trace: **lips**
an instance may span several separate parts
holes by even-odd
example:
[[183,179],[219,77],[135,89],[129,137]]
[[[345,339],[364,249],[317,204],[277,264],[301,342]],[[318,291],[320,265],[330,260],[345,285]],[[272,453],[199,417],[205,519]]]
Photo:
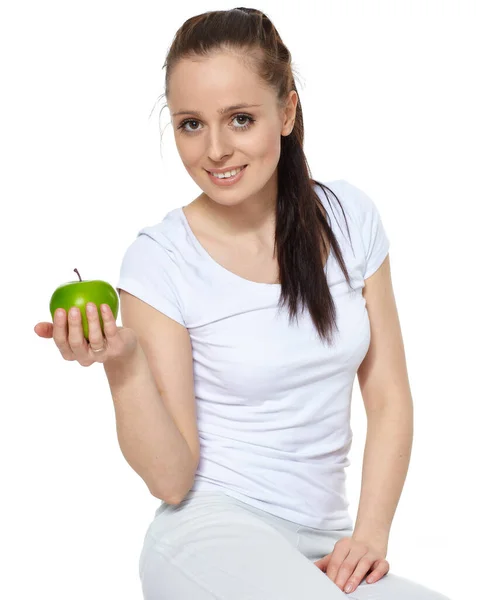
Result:
[[243,177],[248,165],[244,165],[246,166],[240,168],[237,173],[233,176],[227,177],[219,177],[207,171],[211,182],[212,182],[217,186],[223,187],[236,185],[238,181],[240,181]]
[[216,169],[212,170],[207,170],[206,168],[206,171],[212,174],[222,174],[227,172],[234,171],[238,169],[242,169],[246,167],[248,165],[241,165],[237,166],[228,168],[225,168],[221,170]]

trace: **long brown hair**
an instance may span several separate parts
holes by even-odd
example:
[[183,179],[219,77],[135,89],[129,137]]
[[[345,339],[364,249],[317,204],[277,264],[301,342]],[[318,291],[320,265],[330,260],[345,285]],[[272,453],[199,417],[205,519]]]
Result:
[[[321,209],[322,203],[313,186],[314,182],[320,187],[329,202],[328,191],[335,197],[345,214],[341,204],[335,193],[325,185],[311,178],[311,172],[303,149],[304,139],[304,129],[302,107],[298,98],[294,128],[290,134],[282,137],[280,159],[278,165],[278,193],[276,211],[275,245],[278,257],[281,289],[280,306],[288,305],[290,322],[298,315],[299,303],[307,307],[320,338],[332,345],[332,330],[336,326],[336,308],[324,273],[321,243],[325,256],[327,252],[324,236],[328,239],[349,285],[352,289],[350,278],[336,238]],[[163,66],[166,70],[164,95],[168,99],[170,75],[176,64],[184,58],[207,57],[214,52],[225,50],[241,51],[246,64],[251,64],[257,75],[276,91],[279,106],[283,107],[291,90],[297,91],[291,61],[291,56],[270,19],[262,11],[242,7],[224,11],[211,11],[189,18],[177,31]]]

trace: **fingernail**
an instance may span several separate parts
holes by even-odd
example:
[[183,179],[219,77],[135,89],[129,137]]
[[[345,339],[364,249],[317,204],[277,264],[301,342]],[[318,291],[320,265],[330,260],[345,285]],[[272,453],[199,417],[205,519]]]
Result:
[[93,303],[88,303],[87,306],[87,310],[89,314],[93,314],[95,310],[95,307]]
[[346,594],[351,592],[353,587],[352,584],[348,584],[345,589]]

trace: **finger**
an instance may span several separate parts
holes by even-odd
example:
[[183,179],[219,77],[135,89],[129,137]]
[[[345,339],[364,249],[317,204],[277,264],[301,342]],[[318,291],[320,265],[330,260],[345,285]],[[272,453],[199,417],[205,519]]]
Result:
[[[357,557],[351,552],[348,556],[339,567],[336,578],[334,581],[337,586],[343,591],[346,583],[353,575],[360,561],[360,557]],[[372,566],[370,562],[369,567]]]
[[329,554],[320,559],[314,562],[314,563],[318,568],[324,572],[325,572],[331,556],[331,554]]
[[364,555],[358,562],[351,575],[345,580],[341,581],[341,589],[347,593],[353,592],[358,586],[362,580],[372,567],[373,559],[368,556],[370,555]]
[[86,307],[89,335],[89,349],[90,359],[97,361],[100,354],[93,351],[105,347],[105,343],[99,320],[98,309],[94,302],[88,302]]
[[371,574],[367,578],[367,583],[374,583],[379,580],[383,577],[389,572],[390,568],[389,562],[384,559],[374,562],[374,568]]
[[368,571],[374,561],[374,557],[369,555],[369,549],[362,545],[356,544],[350,548],[349,552],[342,564],[340,565],[335,583],[342,590],[344,590],[346,583],[353,575],[361,560],[365,561],[366,557],[368,557],[368,566],[364,572],[364,574]]
[[114,316],[111,309],[109,305],[105,304],[101,304],[100,308],[103,322],[104,335],[107,341],[108,342],[114,338],[117,334],[118,330]]
[[67,319],[65,310],[61,309],[57,309],[54,314],[53,331],[53,339],[62,356],[65,360],[72,361],[76,359],[69,345],[67,335]]
[[53,324],[48,322],[40,322],[35,325],[34,330],[36,334],[40,337],[45,338],[52,338],[53,332]]
[[68,317],[68,342],[75,358],[82,366],[88,366],[93,363],[89,356],[89,351],[87,342],[84,335],[80,311],[77,307],[73,307],[69,310]]
[[[339,569],[349,553],[350,548],[347,546],[336,544],[333,551],[326,573],[329,578],[335,583],[338,575]],[[350,572],[348,576],[351,574]]]

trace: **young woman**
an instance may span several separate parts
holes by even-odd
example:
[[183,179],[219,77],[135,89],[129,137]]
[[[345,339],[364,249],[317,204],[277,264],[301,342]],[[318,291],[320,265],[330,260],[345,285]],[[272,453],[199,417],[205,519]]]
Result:
[[[88,345],[72,312],[55,315],[52,334],[64,358],[86,365],[102,361],[112,390],[121,451],[155,496],[163,500],[146,534],[140,562],[143,595],[148,600],[337,600],[347,596],[360,600],[441,600],[445,596],[390,572],[386,558],[390,528],[408,468],[412,443],[413,409],[400,328],[390,276],[389,242],[376,206],[366,194],[343,179],[325,185],[311,178],[303,148],[304,124],[289,52],[271,21],[259,10],[241,8],[195,15],[179,28],[166,59],[166,96],[180,159],[202,193],[190,203],[169,212],[160,223],[142,229],[125,253],[118,283],[123,327],[118,327],[107,308],[103,337],[94,306]],[[355,525],[349,517],[344,476],[351,444],[350,409],[352,386],[357,374],[368,419],[361,497]],[[52,336],[46,324],[39,335]]]

